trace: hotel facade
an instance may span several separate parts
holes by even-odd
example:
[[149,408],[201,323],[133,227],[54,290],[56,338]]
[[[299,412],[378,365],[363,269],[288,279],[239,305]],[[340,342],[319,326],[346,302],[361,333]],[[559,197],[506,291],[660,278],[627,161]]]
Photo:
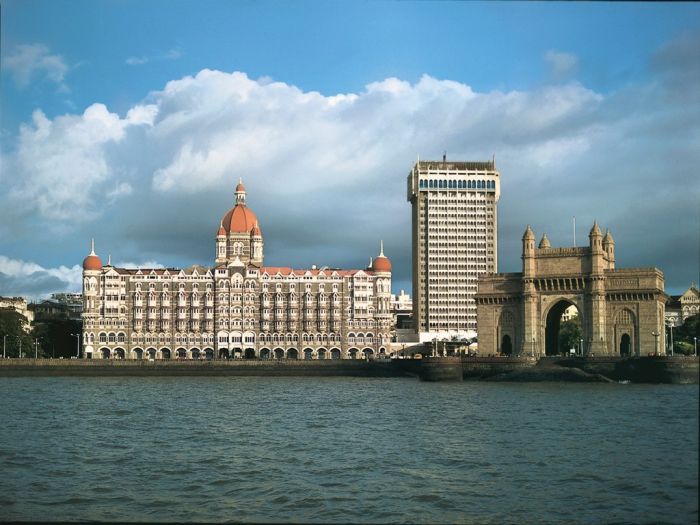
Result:
[[477,292],[477,281],[480,275],[497,272],[497,204],[500,197],[500,175],[495,166],[495,161],[479,162],[448,162],[443,156],[443,161],[417,161],[407,178],[407,199],[412,205],[413,312],[414,326],[421,342],[454,337],[470,338],[476,336],[477,312],[474,297]]
[[255,213],[247,206],[245,189],[241,181],[235,188],[235,204],[223,217],[215,237],[215,263],[212,267],[194,266],[186,269],[160,268],[147,269],[119,268],[101,262],[93,248],[83,262],[83,354],[85,358],[122,359],[227,359],[231,358],[324,359],[355,359],[387,354],[392,330],[391,301],[391,263],[382,250],[366,269],[346,270],[326,267],[297,270],[287,267],[264,267],[264,238]]

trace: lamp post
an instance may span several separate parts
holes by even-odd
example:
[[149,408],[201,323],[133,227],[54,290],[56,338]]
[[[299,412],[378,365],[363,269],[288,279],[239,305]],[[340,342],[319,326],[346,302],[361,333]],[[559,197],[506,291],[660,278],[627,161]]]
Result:
[[674,354],[673,343],[673,326],[672,321],[669,325],[670,333],[670,342],[671,356],[675,355]]
[[535,358],[534,357],[535,342],[535,338],[533,335],[532,340],[531,353],[531,357]]
[[4,335],[3,338],[3,359],[7,358],[6,357],[6,339],[7,335]]
[[580,355],[583,356],[583,338],[580,338]]
[[81,334],[80,333],[74,334],[76,333],[72,333],[69,335],[76,337],[77,348],[76,353],[76,358],[79,358],[80,356],[80,338]]
[[697,356],[697,337],[694,337],[694,356]]
[[655,337],[655,355],[658,355],[658,338],[660,334],[657,330],[655,330],[650,333]]
[[21,358],[22,358],[22,340],[20,336],[17,337],[17,338],[19,341],[18,357]]
[[42,339],[40,338],[35,338],[35,359],[39,358],[38,357],[38,340]]

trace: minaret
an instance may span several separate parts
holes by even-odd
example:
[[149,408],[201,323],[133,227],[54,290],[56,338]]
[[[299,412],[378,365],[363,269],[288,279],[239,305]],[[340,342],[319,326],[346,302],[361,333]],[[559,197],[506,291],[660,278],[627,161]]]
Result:
[[535,236],[533,231],[529,225],[528,225],[522,237],[522,243],[523,277],[529,277],[535,274]]
[[608,269],[615,269],[615,256],[614,249],[615,243],[613,238],[609,230],[607,230],[602,242],[603,249],[606,254],[608,262]]
[[522,240],[523,254],[522,252],[523,268],[523,304],[524,308],[523,317],[523,338],[521,350],[521,355],[538,357],[540,353],[539,344],[537,302],[537,297],[535,293],[534,278],[536,271],[536,266],[535,235],[529,224],[523,235]]
[[100,294],[100,276],[103,267],[100,258],[96,255],[94,245],[94,239],[91,240],[91,252],[83,261],[83,312],[80,316],[84,319],[83,326],[90,325],[84,320],[99,318],[99,303],[98,298]]
[[226,232],[223,226],[223,222],[221,222],[220,227],[217,232],[216,238],[215,261],[216,265],[226,263]]
[[259,267],[262,266],[264,256],[263,249],[264,246],[262,234],[256,219],[254,226],[251,230],[251,245],[250,254],[251,252],[250,260],[251,264]]
[[591,297],[590,312],[589,318],[587,322],[591,328],[591,339],[589,348],[584,350],[586,354],[594,353],[599,355],[607,353],[606,342],[605,343],[606,314],[604,262],[604,253],[602,243],[602,233],[597,223],[595,222],[589,233],[589,240],[591,263],[590,286]]

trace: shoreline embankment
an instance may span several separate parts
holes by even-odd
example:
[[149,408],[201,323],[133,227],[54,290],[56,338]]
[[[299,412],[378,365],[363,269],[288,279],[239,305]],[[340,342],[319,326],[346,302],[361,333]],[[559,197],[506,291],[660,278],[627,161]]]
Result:
[[537,359],[529,357],[457,357],[380,360],[216,360],[207,361],[155,360],[17,359],[0,359],[0,377],[55,376],[220,376],[349,377],[412,377],[427,381],[452,381],[473,380],[515,382],[616,382],[682,384],[698,384],[699,369],[697,357],[659,356],[624,358],[623,357],[549,357]]

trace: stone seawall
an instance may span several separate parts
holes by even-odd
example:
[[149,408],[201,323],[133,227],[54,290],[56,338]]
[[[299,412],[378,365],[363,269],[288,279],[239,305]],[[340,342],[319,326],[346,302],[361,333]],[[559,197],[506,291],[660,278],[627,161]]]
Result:
[[192,361],[104,360],[10,359],[0,360],[0,377],[17,376],[344,376],[367,377],[416,377],[416,373],[394,366],[392,362],[380,361],[346,360],[283,361],[273,360],[234,360]]
[[474,380],[505,381],[627,381],[638,383],[698,384],[699,370],[698,357],[650,357],[630,358],[608,357],[580,358],[495,358],[481,357],[469,358],[447,357],[439,358],[380,360],[243,360],[183,361],[114,360],[0,359],[0,377],[25,376],[294,376],[405,377],[417,377],[425,381],[451,381]]

